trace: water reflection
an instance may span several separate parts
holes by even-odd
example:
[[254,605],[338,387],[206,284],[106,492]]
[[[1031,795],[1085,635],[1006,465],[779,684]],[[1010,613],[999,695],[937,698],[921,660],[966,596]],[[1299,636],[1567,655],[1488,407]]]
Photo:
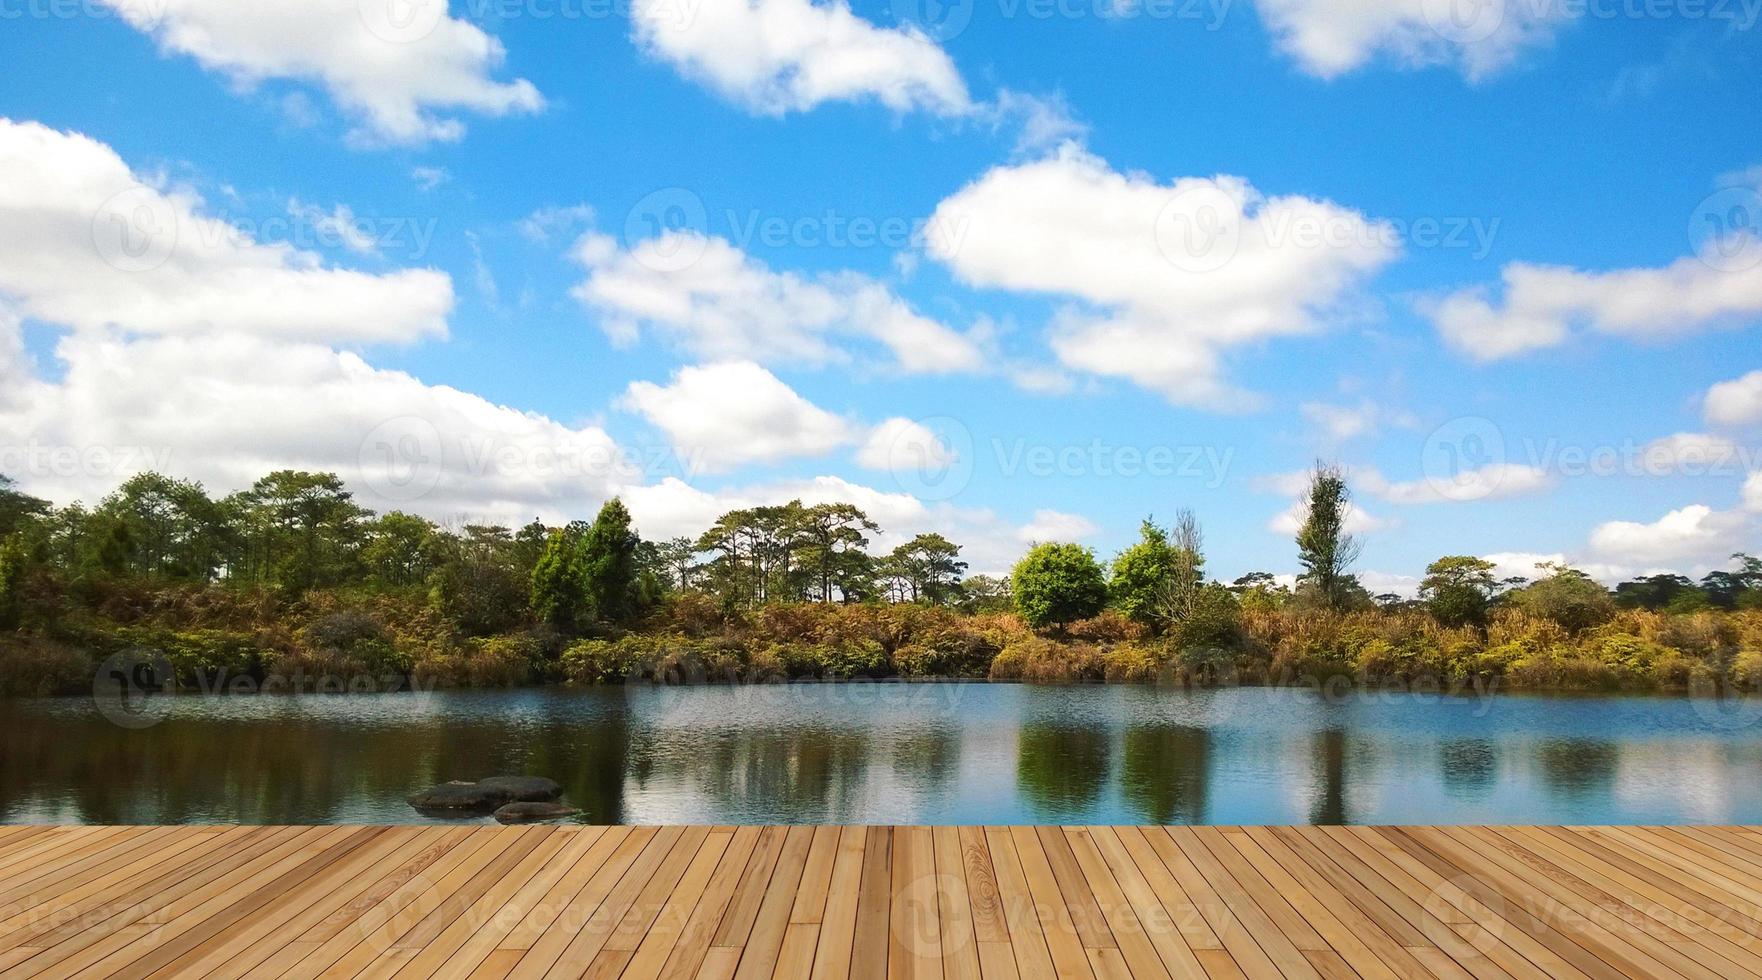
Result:
[[1109,775],[1109,741],[1112,733],[1104,729],[1036,722],[1024,726],[1018,736],[1017,782],[1036,814],[1035,822],[1061,822],[1074,819],[1095,804]]
[[1121,755],[1121,781],[1123,796],[1139,815],[1138,822],[1161,824],[1200,824],[1206,822],[1211,744],[1211,734],[1207,729],[1175,724],[1135,725],[1124,732]]
[[1483,738],[1449,738],[1440,742],[1438,766],[1445,790],[1452,797],[1465,800],[1478,800],[1488,795],[1498,779],[1498,753],[1493,741]]
[[1683,700],[1510,698],[1484,702],[1392,697],[1331,702],[1300,692],[914,685],[897,692],[820,685],[755,692],[749,689],[468,692],[458,694],[177,699],[162,724],[137,731],[116,727],[83,699],[0,701],[0,820],[144,823],[406,821],[422,819],[402,802],[409,792],[445,779],[520,772],[552,776],[591,822],[977,822],[1334,823],[1511,822],[1561,823],[1762,822],[1762,731],[1712,724]]

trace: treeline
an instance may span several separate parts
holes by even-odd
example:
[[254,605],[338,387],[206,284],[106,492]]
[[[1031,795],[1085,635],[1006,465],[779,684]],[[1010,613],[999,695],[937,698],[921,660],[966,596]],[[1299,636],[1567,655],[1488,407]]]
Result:
[[1137,541],[1106,561],[1076,543],[1035,545],[1004,579],[968,574],[958,543],[925,533],[883,553],[870,547],[880,528],[855,505],[790,503],[729,511],[698,536],[644,541],[620,500],[608,501],[594,519],[556,527],[442,526],[413,514],[369,512],[333,474],[277,470],[240,492],[215,499],[196,483],[150,473],[133,477],[94,505],[53,506],[0,479],[0,690],[36,691],[89,686],[93,660],[125,649],[160,652],[189,680],[277,675],[468,684],[673,678],[977,676],[1047,680],[1256,677],[1272,683],[1343,674],[1363,680],[1502,681],[1533,687],[1679,687],[1699,681],[1762,685],[1762,561],[1744,555],[1698,582],[1667,574],[1637,579],[1610,590],[1570,567],[1542,566],[1536,578],[1496,578],[1494,565],[1473,556],[1444,556],[1428,566],[1416,598],[1370,594],[1352,571],[1360,545],[1345,529],[1351,494],[1342,470],[1318,463],[1302,501],[1294,586],[1258,571],[1226,583],[1207,576],[1204,536],[1195,515],[1181,510],[1167,526],[1146,518]]

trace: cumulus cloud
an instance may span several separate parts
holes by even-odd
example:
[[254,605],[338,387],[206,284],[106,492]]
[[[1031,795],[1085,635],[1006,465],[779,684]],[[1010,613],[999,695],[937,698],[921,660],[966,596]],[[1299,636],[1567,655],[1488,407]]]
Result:
[[128,340],[96,334],[70,334],[55,349],[64,375],[57,381],[34,380],[26,404],[0,407],[0,442],[16,455],[3,467],[30,490],[60,501],[94,500],[134,473],[152,469],[201,480],[216,493],[240,489],[274,468],[337,471],[370,507],[420,512],[440,520],[463,517],[510,522],[578,516],[638,473],[607,434],[595,427],[572,427],[446,386],[427,385],[407,373],[373,368],[357,355],[315,344],[274,341],[238,334],[156,337]]
[[898,113],[921,110],[945,116],[963,115],[973,108],[965,83],[951,59],[935,42],[914,27],[881,28],[854,14],[845,0],[812,3],[807,0],[697,0],[684,4],[668,0],[636,0],[630,9],[635,40],[645,52],[752,112],[769,115],[808,110],[827,102],[873,100]]
[[1704,399],[1704,415],[1709,423],[1730,426],[1748,425],[1762,420],[1762,369],[1729,381],[1719,382],[1710,387]]
[[1762,512],[1762,472],[1754,472],[1747,476],[1742,487],[1742,500],[1744,509],[1753,512]]
[[499,81],[491,76],[506,57],[502,44],[474,24],[447,16],[447,0],[305,0],[299,3],[241,3],[236,0],[100,0],[136,28],[152,37],[164,52],[186,55],[244,88],[275,78],[317,83],[345,112],[361,121],[357,136],[376,142],[412,143],[460,138],[465,125],[444,113],[458,109],[493,116],[540,110],[544,99],[528,80]]
[[1256,6],[1276,45],[1309,73],[1326,79],[1345,74],[1382,55],[1406,67],[1453,66],[1471,79],[1482,79],[1510,65],[1524,50],[1548,42],[1564,14],[1562,7],[1507,0],[1462,4],[1444,0],[1255,0]]
[[859,430],[852,422],[812,404],[763,367],[747,360],[681,368],[666,387],[643,381],[630,383],[623,402],[666,434],[687,470],[723,472],[745,464],[824,454],[856,440]]
[[1477,361],[1493,361],[1566,343],[1576,327],[1632,340],[1662,341],[1717,328],[1740,325],[1762,313],[1762,265],[1729,270],[1696,256],[1687,256],[1664,267],[1588,272],[1565,267],[1512,263],[1502,269],[1502,295],[1495,299],[1485,287],[1470,288],[1421,303],[1421,311],[1432,319],[1444,341]]
[[1071,300],[1054,325],[1052,347],[1065,366],[1093,374],[1124,378],[1186,406],[1238,407],[1251,399],[1224,379],[1220,355],[1230,348],[1275,337],[1315,332],[1346,293],[1400,252],[1398,237],[1389,227],[1327,202],[1292,196],[1266,197],[1239,177],[1183,178],[1165,184],[1143,174],[1124,174],[1072,143],[1035,162],[997,167],[938,204],[931,225],[963,230],[959,241],[933,236],[926,248],[967,284]]
[[918,421],[896,416],[884,421],[873,428],[855,457],[860,466],[870,469],[895,473],[918,473],[946,468],[958,461],[958,454],[942,436]]
[[1597,526],[1590,535],[1589,544],[1594,553],[1611,561],[1636,567],[1674,566],[1689,563],[1699,567],[1710,567],[1725,560],[1730,553],[1743,549],[1743,538],[1751,523],[1749,515],[1736,511],[1718,511],[1706,505],[1696,504],[1671,511],[1654,522],[1610,521]]
[[404,270],[380,275],[325,267],[318,256],[286,245],[258,242],[231,225],[203,213],[202,201],[187,192],[163,189],[134,173],[110,147],[79,134],[57,131],[33,122],[0,121],[0,271],[0,293],[10,297],[25,316],[79,329],[118,327],[138,333],[187,334],[219,329],[271,337],[342,342],[402,342],[445,335],[454,297],[450,277],[436,270]]
[[881,282],[850,272],[808,276],[776,271],[721,238],[690,232],[671,232],[639,242],[631,251],[622,249],[608,236],[595,232],[583,236],[573,253],[589,274],[571,293],[600,319],[614,342],[633,343],[645,329],[663,334],[696,356],[712,359],[749,359],[762,362],[819,365],[849,361],[851,342],[885,347],[898,370],[919,375],[979,370],[985,361],[975,339],[919,314]]
[[1029,543],[1043,543],[1052,542],[1065,543],[1078,541],[1096,533],[1099,529],[1093,522],[1080,515],[1048,509],[1036,510],[1031,521],[1016,530],[1017,540]]

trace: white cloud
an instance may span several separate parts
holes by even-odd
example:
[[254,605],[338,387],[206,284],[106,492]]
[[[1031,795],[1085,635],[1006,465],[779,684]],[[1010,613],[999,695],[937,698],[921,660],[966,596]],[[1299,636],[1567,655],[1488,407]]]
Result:
[[1067,543],[1081,540],[1095,534],[1099,529],[1093,522],[1079,515],[1047,509],[1035,510],[1032,521],[1017,529],[1015,538],[1026,543]]
[[1518,0],[1490,0],[1478,3],[1456,3],[1449,0],[1254,0],[1277,46],[1309,73],[1327,79],[1355,70],[1380,54],[1408,67],[1443,65],[1456,67],[1471,79],[1481,79],[1511,64],[1524,49],[1548,42],[1564,12],[1558,5],[1540,5]]
[[1746,478],[1741,490],[1744,509],[1753,512],[1762,512],[1762,471],[1749,474]]
[[909,373],[943,373],[978,370],[985,362],[978,344],[971,338],[920,315],[882,283],[849,271],[812,277],[773,270],[721,238],[672,231],[623,251],[606,235],[590,232],[576,245],[575,256],[590,274],[572,290],[572,295],[602,318],[602,325],[615,342],[632,343],[645,328],[665,334],[698,357],[819,365],[850,360],[844,341],[862,341],[886,347],[898,368]]
[[643,381],[630,383],[623,402],[667,434],[686,469],[704,472],[723,472],[745,464],[824,454],[856,440],[859,429],[850,421],[813,405],[768,371],[753,362],[728,362],[681,368],[666,387]]
[[1368,399],[1363,399],[1352,405],[1339,405],[1315,401],[1302,403],[1299,407],[1301,413],[1327,443],[1338,443],[1377,433],[1384,425],[1408,426],[1413,424],[1413,417],[1403,412],[1387,409]]
[[865,468],[894,473],[917,473],[951,466],[958,461],[958,454],[939,434],[918,421],[894,416],[873,427],[856,457],[857,462]]
[[411,177],[422,192],[429,192],[434,190],[451,179],[451,175],[445,168],[430,166],[416,166],[411,169]]
[[919,109],[946,116],[965,114],[972,109],[966,86],[952,60],[939,46],[915,28],[883,29],[855,15],[845,0],[812,3],[807,0],[696,0],[684,4],[668,0],[635,0],[630,11],[636,41],[645,52],[753,112],[770,115],[809,110],[825,102],[875,100],[897,113]]
[[1739,325],[1762,314],[1762,265],[1727,271],[1699,257],[1687,256],[1661,268],[1633,268],[1597,273],[1557,266],[1511,263],[1502,268],[1503,295],[1495,301],[1484,287],[1466,289],[1421,304],[1421,310],[1432,319],[1446,342],[1476,360],[1491,361],[1566,343],[1575,326],[1629,339],[1660,341],[1715,328]]
[[65,374],[56,382],[34,380],[25,405],[0,408],[0,443],[10,455],[0,466],[31,490],[59,501],[95,500],[133,473],[153,469],[203,481],[213,493],[242,489],[275,468],[337,471],[369,507],[419,512],[438,519],[461,518],[525,523],[537,515],[555,521],[586,514],[620,484],[640,476],[606,433],[595,427],[571,427],[536,414],[505,407],[451,387],[428,385],[406,373],[373,368],[358,356],[314,344],[279,342],[237,334],[145,338],[131,341],[95,334],[72,334],[56,347]]
[[995,168],[939,204],[930,225],[963,231],[958,240],[932,235],[926,248],[967,284],[1061,297],[1082,304],[1062,311],[1054,327],[1052,346],[1065,366],[1099,375],[1127,378],[1180,404],[1231,407],[1249,400],[1221,377],[1221,352],[1273,337],[1314,332],[1351,289],[1400,252],[1394,230],[1337,205],[1300,197],[1265,197],[1239,177],[1184,178],[1165,184],[1143,174],[1123,174],[1072,143],[1036,162]]
[[1374,468],[1353,474],[1367,492],[1393,503],[1409,505],[1445,502],[1460,502],[1502,499],[1538,492],[1552,485],[1548,473],[1540,467],[1510,463],[1494,463],[1471,469],[1466,469],[1449,476],[1433,476],[1411,481],[1390,481]]
[[1762,420],[1762,369],[1729,381],[1719,382],[1710,387],[1704,399],[1704,416],[1710,423],[1731,426],[1748,425]]
[[1599,556],[1630,566],[1661,566],[1690,562],[1707,567],[1722,561],[1732,552],[1744,549],[1743,537],[1749,529],[1750,517],[1738,511],[1716,511],[1706,505],[1696,504],[1671,511],[1650,524],[1627,521],[1610,521],[1597,526],[1590,535],[1590,548]]
[[1368,570],[1357,574],[1360,584],[1373,595],[1391,594],[1410,599],[1417,596],[1421,580],[1416,576]]
[[502,44],[472,23],[447,16],[446,0],[305,0],[299,3],[242,3],[235,0],[101,0],[134,27],[153,37],[163,51],[187,55],[244,88],[272,79],[309,81],[322,85],[339,106],[362,121],[358,136],[376,142],[410,143],[460,138],[465,128],[460,121],[435,111],[463,110],[494,116],[540,110],[544,99],[526,79],[503,82],[490,77],[506,56]]
[[1485,561],[1492,563],[1495,567],[1493,573],[1496,578],[1501,579],[1519,577],[1530,580],[1535,580],[1543,575],[1538,566],[1542,564],[1563,565],[1569,563],[1565,553],[1500,552],[1479,556]]
[[318,240],[324,243],[334,243],[359,255],[377,255],[380,246],[376,237],[346,204],[336,204],[329,213],[318,207],[303,203],[297,199],[290,199],[287,207],[289,215],[297,220],[311,225]]
[[317,255],[284,245],[257,242],[231,225],[202,213],[202,202],[186,192],[163,190],[135,175],[111,148],[82,135],[55,131],[39,124],[0,120],[0,255],[0,293],[12,297],[22,315],[78,329],[117,327],[141,333],[185,334],[216,330],[293,339],[344,342],[403,342],[445,335],[454,297],[450,277],[436,270],[406,270],[380,275],[326,267]]

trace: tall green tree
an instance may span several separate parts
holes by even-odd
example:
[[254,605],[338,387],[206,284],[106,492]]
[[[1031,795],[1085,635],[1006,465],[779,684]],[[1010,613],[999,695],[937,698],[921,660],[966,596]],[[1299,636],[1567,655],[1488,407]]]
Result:
[[1445,556],[1429,564],[1419,588],[1419,596],[1433,617],[1446,626],[1485,626],[1491,603],[1498,589],[1493,563],[1471,556]]
[[17,490],[15,481],[0,473],[0,539],[20,531],[27,522],[43,519],[49,516],[51,509],[48,502]]
[[878,533],[879,527],[860,509],[848,503],[826,503],[804,508],[800,515],[797,550],[804,565],[812,570],[815,580],[815,597],[822,603],[833,602],[836,595],[848,602],[869,575],[869,562],[864,550],[869,544],[868,534]]
[[1107,603],[1107,586],[1103,571],[1090,550],[1076,544],[1045,543],[1034,547],[1017,564],[1011,574],[1011,588],[1017,610],[1030,627],[1060,626],[1099,614]]
[[960,579],[969,565],[959,559],[961,548],[939,533],[923,533],[896,547],[888,556],[887,567],[900,582],[905,601],[935,604],[947,604],[958,598]]
[[641,541],[633,529],[629,511],[619,498],[614,497],[603,506],[581,541],[580,571],[584,580],[584,591],[597,618],[616,624],[627,624],[641,609],[643,597],[639,593],[637,552]]
[[371,579],[382,587],[403,588],[425,584],[443,557],[437,526],[422,517],[395,511],[381,516],[368,525],[366,542],[362,550],[362,559]]
[[1319,605],[1338,611],[1350,608],[1364,591],[1348,570],[1360,553],[1360,542],[1345,529],[1352,510],[1349,488],[1343,470],[1337,465],[1318,462],[1310,474],[1305,496],[1300,505],[1300,526],[1296,539],[1299,563],[1304,569],[1299,578],[1300,591]]
[[594,613],[582,564],[582,543],[589,531],[586,522],[575,521],[552,531],[531,575],[530,604],[536,615],[557,629],[572,633],[583,628],[592,620]]

